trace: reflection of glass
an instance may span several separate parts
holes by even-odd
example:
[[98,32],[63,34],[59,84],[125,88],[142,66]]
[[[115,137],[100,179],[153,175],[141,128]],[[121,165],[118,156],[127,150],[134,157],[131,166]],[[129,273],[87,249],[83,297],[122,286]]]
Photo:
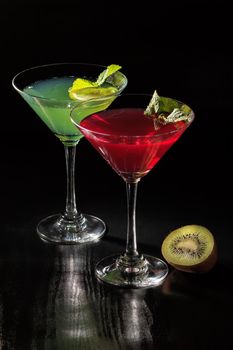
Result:
[[[124,254],[120,256],[114,256],[108,257],[99,262],[97,266],[96,273],[98,278],[108,283],[121,286],[146,287],[157,285],[165,278],[168,272],[167,265],[160,259],[153,257],[139,254],[137,250],[136,231],[136,203],[137,185],[140,179],[150,171],[166,152],[178,139],[186,129],[195,116],[192,111],[187,105],[185,108],[190,117],[190,121],[181,121],[164,125],[159,124],[155,126],[155,120],[144,115],[144,111],[150,100],[151,95],[135,94],[126,94],[117,97],[110,107],[112,108],[104,111],[104,106],[109,98],[95,99],[78,104],[71,112],[71,119],[89,141],[111,166],[126,182],[128,211],[127,216],[128,220],[127,229],[127,241],[126,250]],[[86,118],[80,121],[80,111],[84,108],[86,109],[95,107],[101,112],[93,113]],[[177,102],[179,105],[184,107],[184,104]],[[103,105],[102,111],[100,106]],[[171,102],[175,100],[169,99]]]
[[[70,110],[78,101],[70,99],[68,91],[76,77],[83,77],[95,81],[99,75],[106,67],[90,64],[55,64],[36,67],[23,71],[15,76],[13,80],[13,86],[50,129],[60,140],[64,144],[66,161],[67,179],[67,192],[65,213],[61,214],[56,214],[41,220],[37,227],[37,231],[42,239],[62,244],[83,243],[93,241],[101,237],[105,231],[105,226],[104,222],[95,216],[83,214],[77,211],[76,207],[75,190],[75,176],[74,172],[75,166],[75,157],[76,147],[82,135],[76,127],[71,123],[69,116]],[[116,87],[116,93],[120,92],[125,88],[127,81],[126,77],[120,72],[116,72],[105,81],[111,86]]]
[[[88,245],[57,246],[53,256],[53,264],[50,265],[52,273],[42,283],[38,283],[33,308],[34,324],[32,336],[33,342],[30,348],[49,350],[53,349],[60,350],[80,349],[107,350],[131,349],[135,350],[152,349],[155,345],[153,339],[157,340],[160,334],[162,320],[158,319],[157,306],[160,294],[154,293],[152,298],[148,297],[146,290],[127,290],[115,289],[114,292],[104,288],[96,280],[93,271],[93,260],[102,251],[103,245],[99,243],[94,245]],[[109,243],[105,241],[104,246],[108,250]],[[150,298],[154,305],[150,305]]]

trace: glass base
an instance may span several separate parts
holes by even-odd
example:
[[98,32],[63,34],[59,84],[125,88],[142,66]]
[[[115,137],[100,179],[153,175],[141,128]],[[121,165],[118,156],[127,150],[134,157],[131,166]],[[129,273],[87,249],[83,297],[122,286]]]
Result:
[[146,261],[147,267],[146,271],[139,273],[125,273],[118,267],[117,261],[122,257],[114,255],[115,256],[110,256],[103,259],[96,265],[96,274],[97,278],[106,283],[117,286],[121,287],[136,288],[143,288],[154,287],[160,285],[167,275],[169,270],[167,264],[163,261],[158,258],[146,255],[142,256]]
[[37,227],[37,232],[42,239],[43,240],[55,243],[62,244],[78,244],[87,243],[99,240],[104,234],[106,230],[106,226],[104,222],[100,219],[94,216],[90,215],[82,214],[76,219],[70,220],[66,219],[63,215],[59,214],[55,214],[48,217],[40,221]]

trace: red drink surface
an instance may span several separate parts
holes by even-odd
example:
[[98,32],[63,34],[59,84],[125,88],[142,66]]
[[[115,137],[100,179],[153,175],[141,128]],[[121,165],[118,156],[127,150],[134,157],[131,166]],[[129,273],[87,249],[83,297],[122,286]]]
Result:
[[139,178],[147,174],[181,135],[186,127],[185,122],[178,122],[165,125],[160,125],[155,128],[153,119],[144,115],[144,110],[140,108],[122,108],[103,111],[92,115],[84,119],[80,124],[83,133],[89,141],[99,152],[119,175],[126,179],[132,179]]

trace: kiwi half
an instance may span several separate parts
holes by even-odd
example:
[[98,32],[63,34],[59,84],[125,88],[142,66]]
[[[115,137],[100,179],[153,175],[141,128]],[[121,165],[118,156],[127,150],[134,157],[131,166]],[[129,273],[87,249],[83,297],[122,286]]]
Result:
[[211,270],[215,264],[217,260],[217,249],[215,240],[213,236],[210,231],[206,228],[202,226],[198,225],[187,225],[177,229],[173,231],[167,235],[162,244],[162,254],[165,260],[171,265],[177,269],[183,271],[188,272],[199,273],[203,273],[207,272]]

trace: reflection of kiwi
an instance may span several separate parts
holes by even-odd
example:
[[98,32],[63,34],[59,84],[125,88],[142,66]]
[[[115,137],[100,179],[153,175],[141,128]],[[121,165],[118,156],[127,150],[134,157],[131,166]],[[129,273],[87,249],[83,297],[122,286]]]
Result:
[[215,241],[213,236],[210,231],[206,228],[202,226],[198,225],[186,225],[171,232],[164,240],[162,246],[162,254],[164,258],[169,264],[173,266],[177,269],[182,271],[202,273],[207,272],[215,265],[217,258],[217,250]]

